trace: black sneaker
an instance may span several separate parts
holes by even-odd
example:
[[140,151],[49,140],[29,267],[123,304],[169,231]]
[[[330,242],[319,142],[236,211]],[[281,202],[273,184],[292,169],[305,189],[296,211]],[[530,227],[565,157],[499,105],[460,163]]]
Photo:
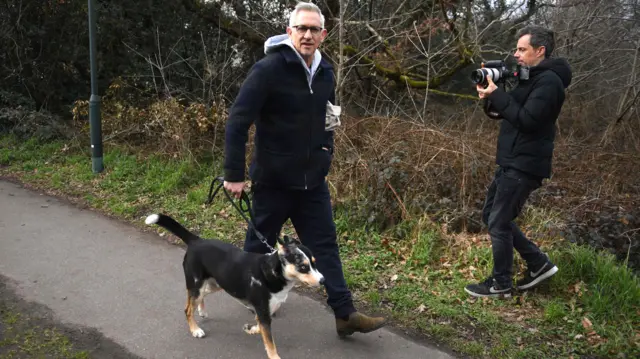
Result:
[[465,287],[465,291],[469,294],[475,297],[498,297],[502,296],[506,298],[511,297],[511,286],[507,287],[501,286],[492,278],[494,277],[490,277],[482,282],[475,284],[470,284]]
[[540,283],[545,280],[549,278],[558,272],[558,267],[551,262],[547,256],[547,260],[542,267],[535,269],[527,269],[525,277],[517,281],[516,284],[517,289],[524,290],[532,288]]

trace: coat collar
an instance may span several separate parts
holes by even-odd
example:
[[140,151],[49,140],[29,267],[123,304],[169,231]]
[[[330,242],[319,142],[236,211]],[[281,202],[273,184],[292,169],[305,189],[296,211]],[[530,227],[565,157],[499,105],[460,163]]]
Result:
[[[294,52],[295,50],[288,46],[282,46],[278,51],[280,52],[287,62],[288,63],[300,63],[300,59],[296,53]],[[320,62],[319,66],[320,68],[329,69],[327,70],[333,69],[333,66],[329,63],[323,57]]]

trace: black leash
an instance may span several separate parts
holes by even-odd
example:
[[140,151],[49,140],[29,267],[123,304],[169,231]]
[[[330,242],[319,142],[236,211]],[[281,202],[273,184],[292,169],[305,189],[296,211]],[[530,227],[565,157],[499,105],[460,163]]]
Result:
[[[224,186],[224,177],[217,177],[212,180],[209,191],[208,198],[205,205],[210,205],[221,187],[227,198],[238,211],[248,224],[251,230],[253,230],[260,241],[267,246],[268,249],[272,252],[277,251],[272,246],[268,244],[266,238],[255,228],[253,212],[251,206],[251,201],[247,193],[243,190],[240,200],[240,208],[236,203]],[[214,192],[214,184],[219,181],[219,183]],[[244,212],[248,212],[250,219],[245,216]],[[246,203],[246,209],[241,207]]]

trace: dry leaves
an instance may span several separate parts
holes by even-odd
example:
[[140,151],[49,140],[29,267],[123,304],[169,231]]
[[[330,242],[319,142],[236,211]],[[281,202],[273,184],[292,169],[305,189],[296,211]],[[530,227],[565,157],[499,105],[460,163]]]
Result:
[[466,279],[470,280],[474,280],[476,279],[474,274],[477,270],[477,268],[472,265],[470,265],[470,266],[463,268],[458,271],[459,274],[463,275]]
[[[601,344],[607,340],[603,338],[594,330],[592,322],[586,317],[583,317],[582,321],[582,325],[587,333],[587,340],[590,345],[597,346]],[[580,339],[584,336],[580,335],[576,335],[575,339]]]
[[568,288],[568,292],[570,293],[577,294],[580,298],[587,290],[585,283],[583,281],[579,281]]
[[220,210],[218,214],[222,217],[222,218],[227,219],[229,218],[229,214],[227,213],[225,209],[221,209],[223,210]]
[[385,249],[397,256],[401,259],[401,260],[406,261],[406,256],[399,250],[393,247],[388,238],[384,237],[381,239],[381,243]]

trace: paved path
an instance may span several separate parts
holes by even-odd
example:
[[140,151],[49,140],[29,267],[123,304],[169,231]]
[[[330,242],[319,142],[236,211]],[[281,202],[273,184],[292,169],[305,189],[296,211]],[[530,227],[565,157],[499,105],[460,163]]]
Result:
[[[253,321],[253,315],[223,292],[208,296],[206,302],[209,319],[198,319],[208,336],[201,339],[192,338],[189,334],[184,316],[185,293],[181,263],[184,250],[159,239],[157,235],[147,233],[89,210],[80,209],[57,199],[24,189],[18,185],[0,180],[0,275],[8,277],[16,293],[21,297],[49,308],[60,322],[94,328],[134,354],[146,358],[267,358],[260,336],[249,336],[242,331],[242,325]],[[336,335],[333,317],[322,304],[310,298],[292,293],[273,324],[274,338],[280,357],[285,358],[385,358],[404,359],[427,358],[453,358],[441,351],[412,342],[385,329],[368,335],[356,334],[348,340],[340,340]]]

